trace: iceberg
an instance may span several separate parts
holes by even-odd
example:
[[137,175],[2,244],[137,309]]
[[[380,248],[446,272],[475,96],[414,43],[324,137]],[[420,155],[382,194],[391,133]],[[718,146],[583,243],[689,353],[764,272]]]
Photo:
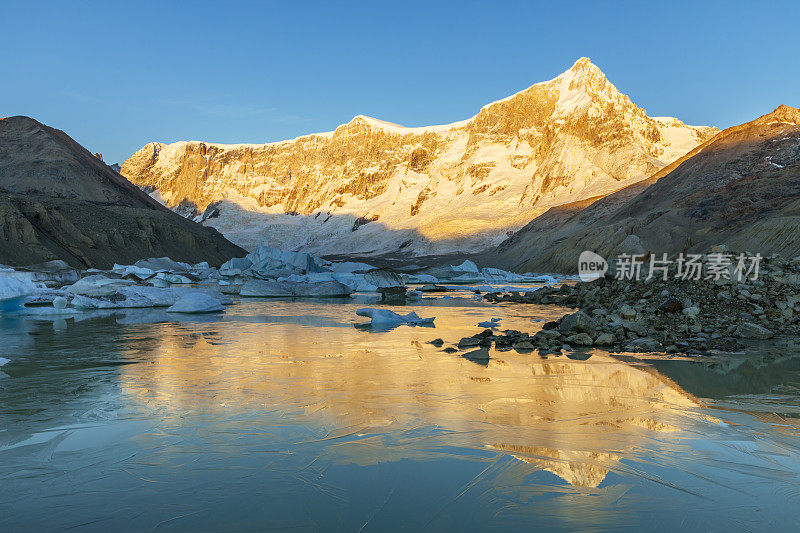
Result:
[[10,360],[6,358],[0,357],[0,367],[1,367],[9,363],[10,361]]
[[411,325],[432,325],[436,317],[426,318],[421,318],[413,311],[405,315],[401,315],[387,309],[364,308],[356,311],[356,315],[360,316],[370,318],[372,325],[384,327],[406,324]]
[[365,263],[355,262],[336,262],[331,264],[328,268],[332,271],[336,273],[344,273],[365,272],[376,269],[371,265]]
[[493,329],[499,326],[500,318],[492,318],[488,321],[484,321],[477,324],[478,327],[489,329]]
[[271,271],[289,269],[299,271],[299,273],[311,273],[328,271],[325,265],[327,262],[311,254],[303,252],[299,252],[283,251],[266,245],[261,245],[245,257],[253,264],[249,269],[255,272],[261,273],[266,275]]
[[470,260],[466,260],[459,265],[455,266],[450,265],[454,270],[462,272],[466,272],[470,273],[479,274],[480,272],[476,264]]
[[250,279],[242,287],[239,295],[250,297],[327,297],[350,296],[354,291],[348,286],[337,281],[270,281],[255,279]]
[[224,307],[220,304],[218,300],[204,293],[197,291],[193,291],[180,297],[177,302],[165,311],[175,313],[185,313],[189,314],[218,312],[224,310]]
[[6,277],[0,277],[0,313],[11,313],[20,310],[30,295],[37,291],[37,287],[30,280],[22,280]]

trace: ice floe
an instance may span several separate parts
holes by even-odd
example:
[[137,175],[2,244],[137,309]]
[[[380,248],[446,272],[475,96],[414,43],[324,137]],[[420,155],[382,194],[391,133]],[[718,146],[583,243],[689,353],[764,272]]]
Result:
[[377,326],[385,327],[405,324],[412,325],[432,325],[436,317],[426,318],[421,318],[413,311],[405,315],[401,315],[387,309],[364,308],[356,311],[357,316],[367,317],[371,319],[371,324]]
[[202,292],[193,291],[180,297],[175,304],[169,307],[166,311],[173,313],[208,313],[221,311],[225,308],[220,304],[218,300]]

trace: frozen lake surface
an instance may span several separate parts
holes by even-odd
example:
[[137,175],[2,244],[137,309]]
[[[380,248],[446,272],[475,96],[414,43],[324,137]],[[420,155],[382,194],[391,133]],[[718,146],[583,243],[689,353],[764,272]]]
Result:
[[800,354],[768,350],[755,355],[705,359],[613,357],[603,352],[554,356],[491,350],[488,365],[481,365],[426,343],[440,336],[449,344],[481,330],[476,323],[500,317],[500,328],[532,332],[563,313],[557,308],[515,305],[493,306],[469,299],[467,289],[461,298],[432,297],[414,305],[387,307],[397,312],[436,317],[435,328],[402,326],[390,330],[369,328],[355,310],[374,305],[369,297],[308,301],[241,299],[220,314],[180,317],[156,310],[88,314],[81,320],[0,319],[0,355],[10,360],[0,375],[0,530],[75,530],[246,531],[267,529],[372,531],[391,530],[691,530],[799,530],[800,514]]

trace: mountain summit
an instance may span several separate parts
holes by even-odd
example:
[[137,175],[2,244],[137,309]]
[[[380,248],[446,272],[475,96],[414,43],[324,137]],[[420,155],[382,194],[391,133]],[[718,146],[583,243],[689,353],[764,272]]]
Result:
[[328,133],[314,134],[287,141],[258,145],[226,145],[202,142],[149,143],[124,163],[120,172],[137,185],[156,190],[168,207],[194,205],[199,213],[213,203],[219,216],[204,221],[247,249],[264,242],[280,247],[308,249],[323,254],[391,254],[422,255],[481,250],[494,246],[549,207],[609,193],[648,177],[716,134],[716,128],[687,126],[675,118],[652,118],[618,91],[589,59],[582,58],[563,74],[487,105],[470,119],[446,125],[408,128],[362,115]]

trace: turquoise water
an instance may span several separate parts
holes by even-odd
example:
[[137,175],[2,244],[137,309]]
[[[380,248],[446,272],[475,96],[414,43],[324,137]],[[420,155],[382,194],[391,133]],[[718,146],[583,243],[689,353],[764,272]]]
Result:
[[388,331],[372,330],[355,314],[370,298],[319,301],[239,300],[222,314],[186,318],[150,310],[87,315],[81,320],[0,319],[0,356],[11,359],[0,379],[0,530],[75,530],[246,531],[269,529],[374,531],[391,530],[657,530],[798,530],[800,520],[800,354],[774,348],[750,355],[702,359],[613,357],[603,352],[542,357],[536,353],[492,352],[489,365],[480,365],[426,343],[439,336],[450,343],[481,330],[475,324],[499,316],[502,328],[536,331],[543,321],[560,316],[560,309],[515,305],[493,306],[467,298],[435,298],[393,310],[437,317],[435,329],[403,326]]

